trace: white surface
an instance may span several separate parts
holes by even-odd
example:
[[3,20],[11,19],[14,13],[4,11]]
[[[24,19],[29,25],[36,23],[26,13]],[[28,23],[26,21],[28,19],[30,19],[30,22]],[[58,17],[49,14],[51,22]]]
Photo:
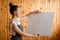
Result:
[[38,34],[47,36],[51,36],[52,34],[52,27],[53,23],[54,13],[48,12],[42,12],[44,13],[40,13],[32,15],[31,14],[28,18],[28,21],[27,28],[26,32],[34,34]]

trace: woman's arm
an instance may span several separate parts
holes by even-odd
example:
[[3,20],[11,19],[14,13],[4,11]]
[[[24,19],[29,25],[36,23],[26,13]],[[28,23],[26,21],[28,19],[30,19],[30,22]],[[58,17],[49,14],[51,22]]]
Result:
[[13,28],[15,32],[22,36],[29,37],[37,37],[37,35],[30,34],[22,32],[15,24],[13,24]]
[[32,12],[30,12],[21,18],[21,20],[25,19],[26,18],[32,14],[42,13],[40,12],[42,11],[36,10]]
[[32,14],[40,13],[42,12],[38,10],[34,10],[36,11],[30,12],[26,15],[24,16],[28,16]]

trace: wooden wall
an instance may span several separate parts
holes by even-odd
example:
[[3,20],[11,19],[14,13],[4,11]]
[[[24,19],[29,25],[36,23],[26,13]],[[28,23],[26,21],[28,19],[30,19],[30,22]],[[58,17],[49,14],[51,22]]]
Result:
[[[55,16],[54,17],[54,21],[52,29],[52,37],[46,36],[44,36],[40,35],[38,39],[34,38],[24,37],[21,39],[26,40],[58,40],[60,36],[60,29],[59,31],[60,27],[60,0],[0,0],[0,40],[10,40],[11,34],[10,36],[9,27],[9,22],[11,18],[11,14],[8,13],[10,13],[9,10],[9,3],[11,2],[19,6],[21,11],[21,17],[32,11],[36,10],[40,10],[42,12],[54,12]],[[25,33],[27,21],[27,17],[26,19],[21,21],[22,24],[24,29],[23,29]]]

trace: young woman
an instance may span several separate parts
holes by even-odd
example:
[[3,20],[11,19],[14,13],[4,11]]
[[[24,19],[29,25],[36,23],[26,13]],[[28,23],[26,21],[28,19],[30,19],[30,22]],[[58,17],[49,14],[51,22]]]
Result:
[[[11,40],[22,40],[22,36],[29,37],[33,37],[37,38],[37,35],[36,34],[32,34],[24,33],[23,30],[22,26],[20,22],[20,20],[21,20],[24,18],[20,18],[20,10],[18,6],[17,5],[13,5],[12,3],[9,4],[10,8],[10,12],[12,16],[12,19],[10,23],[10,28],[12,35]],[[26,15],[27,16],[30,14]],[[35,11],[34,10],[34,12],[35,12]],[[32,11],[32,13],[33,13],[33,12]]]

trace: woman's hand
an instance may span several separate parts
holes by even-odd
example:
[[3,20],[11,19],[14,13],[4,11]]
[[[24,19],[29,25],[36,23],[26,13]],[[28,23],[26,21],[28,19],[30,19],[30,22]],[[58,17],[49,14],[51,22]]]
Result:
[[33,38],[38,38],[38,35],[37,34],[33,34]]
[[34,11],[32,12],[34,13],[40,13],[42,11],[36,10]]

